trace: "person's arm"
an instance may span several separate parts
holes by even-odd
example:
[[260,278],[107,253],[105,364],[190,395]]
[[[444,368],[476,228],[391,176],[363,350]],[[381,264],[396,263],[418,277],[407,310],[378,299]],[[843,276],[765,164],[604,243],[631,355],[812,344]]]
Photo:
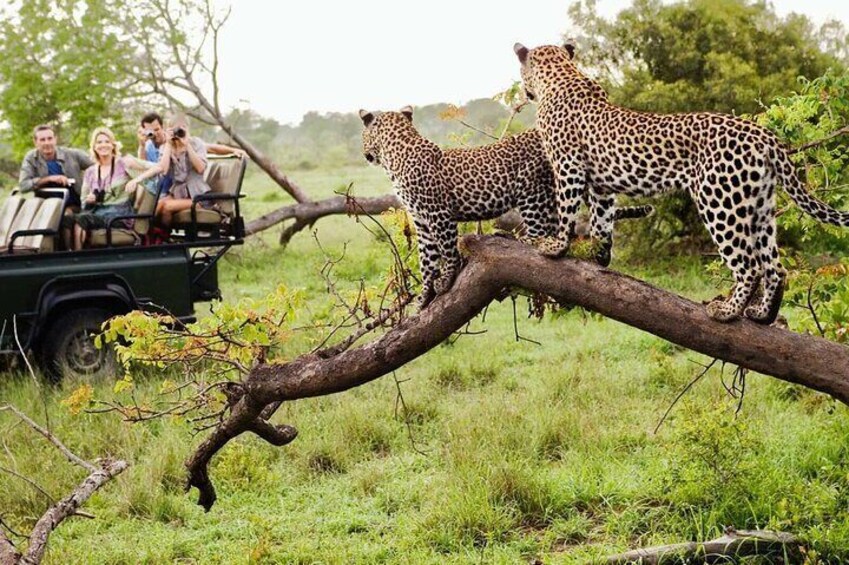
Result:
[[75,150],[73,151],[76,156],[81,171],[84,171],[95,164],[94,160],[92,159],[90,155],[85,152],[81,150]]
[[147,152],[146,148],[147,138],[145,134],[145,130],[140,126],[137,130],[138,147],[137,152],[137,156],[139,160],[146,160],[147,156]]
[[143,158],[137,158],[127,155],[120,157],[124,166],[131,175],[131,171],[146,171],[154,166],[158,167],[158,163],[152,163]]
[[[205,148],[202,155],[191,142],[193,138],[191,138],[187,140],[187,152],[189,160],[193,168],[197,173],[202,174],[204,173],[207,163],[205,152]],[[205,143],[201,141],[200,144]]]
[[143,171],[126,183],[125,192],[135,192],[139,183],[162,173],[162,168],[160,163],[151,163],[128,156],[122,158],[129,175],[133,173],[129,171]]
[[214,143],[206,143],[207,152],[214,155],[236,155],[242,158],[247,158],[247,153],[240,148],[233,147],[226,145]]
[[170,140],[164,144],[160,152],[160,159],[158,164],[160,169],[161,174],[165,175],[169,172],[171,163],[172,148],[172,144]]
[[18,184],[21,192],[28,192],[37,188],[36,183],[40,180],[37,176],[34,159],[31,159],[29,155],[24,158],[19,175],[19,182]]
[[96,201],[95,195],[91,192],[91,188],[90,183],[91,182],[90,175],[84,173],[83,178],[83,182],[81,190],[81,195],[80,200],[83,206],[94,204]]

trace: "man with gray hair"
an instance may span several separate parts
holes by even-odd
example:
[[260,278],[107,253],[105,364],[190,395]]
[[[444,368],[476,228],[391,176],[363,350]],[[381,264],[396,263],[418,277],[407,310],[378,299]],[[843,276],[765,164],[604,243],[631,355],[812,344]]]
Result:
[[27,153],[22,164],[19,177],[19,189],[23,192],[31,191],[42,188],[55,187],[70,188],[70,205],[79,208],[83,174],[84,170],[93,164],[92,159],[84,151],[58,146],[53,128],[48,125],[40,125],[34,128],[33,136],[35,148]]

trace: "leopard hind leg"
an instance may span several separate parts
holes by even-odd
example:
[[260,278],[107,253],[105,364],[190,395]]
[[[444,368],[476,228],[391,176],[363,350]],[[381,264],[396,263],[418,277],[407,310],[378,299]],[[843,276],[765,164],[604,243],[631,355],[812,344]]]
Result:
[[[773,205],[769,202],[763,206],[756,216],[754,230],[758,256],[764,272],[762,280],[763,289],[759,300],[754,300],[745,310],[744,315],[755,322],[767,325],[773,323],[778,315],[783,297],[786,277],[786,271],[781,264],[777,242],[777,231]],[[771,197],[766,200],[771,202]]]
[[729,322],[740,317],[759,285],[763,274],[763,269],[755,250],[755,245],[752,229],[755,212],[753,203],[739,198],[732,199],[723,192],[722,187],[704,183],[696,200],[700,214],[725,264],[732,272],[735,282],[732,292],[728,298],[715,300],[707,305],[707,312],[710,317],[720,322]]
[[616,211],[615,195],[604,192],[593,184],[589,188],[589,195],[588,202],[590,210],[590,237],[598,243],[598,249],[595,256],[596,262],[605,268],[610,264],[612,256],[613,234]]
[[517,207],[524,225],[523,233],[519,237],[519,241],[538,248],[548,238],[553,238],[557,224],[557,211],[551,190],[538,190],[536,191],[529,191],[521,196],[517,202]]

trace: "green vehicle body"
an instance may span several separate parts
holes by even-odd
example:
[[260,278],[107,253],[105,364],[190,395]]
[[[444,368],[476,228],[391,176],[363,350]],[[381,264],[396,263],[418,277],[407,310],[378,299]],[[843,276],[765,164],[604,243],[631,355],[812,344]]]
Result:
[[112,247],[44,253],[0,253],[0,363],[31,353],[46,374],[55,379],[70,375],[98,375],[114,372],[114,355],[110,366],[109,354],[94,347],[91,335],[100,331],[103,322],[113,316],[139,310],[168,314],[176,318],[178,324],[194,321],[194,305],[198,302],[221,298],[218,282],[217,262],[232,246],[243,244],[244,228],[238,203],[245,166],[243,161],[235,172],[228,194],[211,197],[232,202],[234,211],[226,226],[210,228],[204,237],[199,236],[201,227],[193,223],[181,240],[159,245]]

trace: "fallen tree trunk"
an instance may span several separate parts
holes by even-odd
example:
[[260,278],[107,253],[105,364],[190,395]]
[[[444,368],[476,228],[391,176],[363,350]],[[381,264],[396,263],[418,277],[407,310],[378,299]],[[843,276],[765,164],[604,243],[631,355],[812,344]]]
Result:
[[402,204],[399,198],[393,194],[376,197],[356,197],[356,206],[351,205],[352,200],[345,196],[339,196],[317,201],[304,202],[285,206],[250,221],[245,228],[246,235],[252,235],[269,228],[288,219],[293,219],[306,225],[310,225],[320,218],[330,215],[339,214],[357,215],[362,214],[378,215],[391,208],[401,208]]
[[230,440],[246,431],[270,435],[269,427],[277,430],[275,445],[282,445],[295,438],[296,432],[289,426],[272,427],[266,420],[274,410],[262,411],[272,403],[341,392],[383,376],[433,348],[476,316],[489,302],[503,295],[505,287],[516,287],[550,296],[561,302],[578,305],[712,357],[828,394],[849,405],[849,348],[827,340],[741,320],[723,324],[708,317],[704,306],[592,263],[570,258],[551,260],[515,240],[489,236],[465,236],[460,242],[469,259],[449,293],[441,296],[417,316],[408,317],[375,341],[329,356],[320,352],[302,356],[286,364],[259,364],[241,382],[239,396],[235,397],[230,414],[197,449],[187,462],[189,476],[187,487],[198,487],[200,494],[199,503],[209,510],[216,497],[206,469],[210,458]]
[[793,536],[784,532],[736,530],[730,527],[721,538],[703,542],[689,542],[635,550],[608,557],[606,561],[608,565],[623,565],[632,564],[649,565],[681,563],[724,563],[737,562],[738,558],[759,556],[770,559],[770,563],[799,563],[803,561],[799,541]]

